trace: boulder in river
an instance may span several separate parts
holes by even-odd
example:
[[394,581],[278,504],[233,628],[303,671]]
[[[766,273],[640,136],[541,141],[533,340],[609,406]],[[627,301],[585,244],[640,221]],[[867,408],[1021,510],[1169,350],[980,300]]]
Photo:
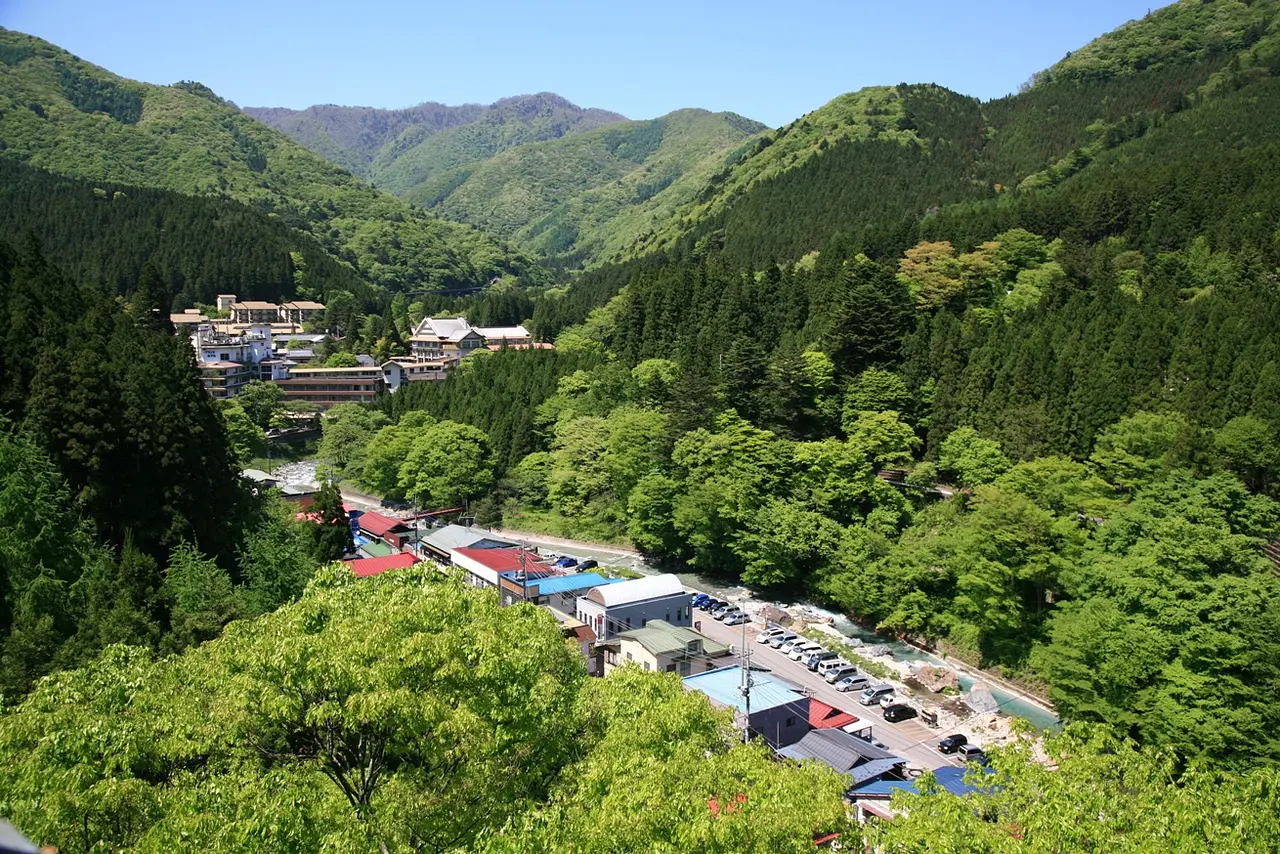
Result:
[[982,682],[975,682],[971,688],[964,696],[965,702],[971,709],[980,714],[995,713],[999,711],[999,705],[986,684]]
[[923,687],[934,693],[939,693],[948,688],[959,689],[959,682],[957,673],[949,668],[938,666],[923,666],[916,672],[916,678]]
[[760,615],[763,620],[782,626],[790,626],[793,622],[792,616],[786,611],[780,608],[773,606],[765,606],[762,610]]

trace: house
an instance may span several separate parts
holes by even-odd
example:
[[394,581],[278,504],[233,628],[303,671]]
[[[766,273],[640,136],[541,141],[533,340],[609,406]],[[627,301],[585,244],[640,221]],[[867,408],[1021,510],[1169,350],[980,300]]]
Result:
[[388,391],[395,392],[405,382],[442,382],[459,363],[458,356],[442,356],[438,358],[421,361],[415,361],[407,359],[394,359],[382,365],[385,380]]
[[776,748],[779,756],[797,760],[811,759],[822,762],[848,778],[851,788],[867,781],[879,779],[886,775],[900,775],[906,760],[859,737],[834,728],[812,729],[795,743],[781,748]]
[[209,318],[201,313],[198,309],[185,309],[183,312],[170,314],[170,321],[179,333],[192,331],[201,325],[209,322]]
[[711,671],[725,663],[722,659],[730,655],[729,647],[688,628],[673,626],[663,620],[651,620],[643,627],[622,632],[614,640],[602,644],[605,675],[626,663],[637,663],[646,671],[677,673],[683,677],[693,673]]
[[[894,813],[890,806],[890,801],[894,792],[901,791],[924,795],[919,779],[907,780],[887,778],[877,778],[855,786],[847,795],[854,808],[855,816],[861,824],[870,819],[892,820]],[[957,796],[978,792],[990,791],[988,787],[965,781],[965,776],[973,769],[950,766],[943,766],[932,771],[935,782],[941,790]],[[991,769],[983,769],[980,773],[994,774]]]
[[560,610],[550,606],[548,610],[556,620],[566,640],[573,640],[586,660],[588,673],[593,676],[600,675],[599,664],[592,650],[593,643],[596,639],[594,633],[582,622]]
[[519,548],[476,548],[462,547],[454,549],[450,552],[450,562],[466,571],[468,583],[481,588],[498,587],[500,574],[504,572],[517,571],[541,570],[546,568],[536,553]]
[[236,294],[217,294],[215,300],[217,312],[229,312],[232,306],[237,300]]
[[474,331],[484,340],[484,345],[490,348],[508,346],[529,345],[532,340],[531,335],[523,325],[507,327],[473,327]]
[[446,565],[451,565],[451,551],[461,548],[508,548],[515,547],[516,543],[496,536],[484,530],[452,524],[433,531],[421,539],[420,545],[423,555]]
[[411,526],[402,521],[371,511],[366,511],[358,515],[355,519],[359,532],[366,537],[373,540],[379,540],[396,549],[402,548],[408,544],[412,534]]
[[240,474],[244,478],[253,482],[256,487],[263,488],[272,488],[278,486],[278,481],[270,474],[262,470],[249,468],[242,470]]
[[484,340],[469,324],[465,317],[454,318],[424,318],[415,328],[410,340],[414,360],[419,362],[437,360],[443,357],[464,358],[484,346]]
[[594,572],[562,574],[540,569],[527,571],[515,570],[499,573],[499,588],[502,604],[509,605],[521,602],[529,602],[537,605],[563,608],[567,605],[571,609],[578,595],[596,587],[617,583],[623,583],[621,579],[606,578]]
[[641,578],[595,588],[577,599],[576,616],[593,629],[599,639],[608,640],[629,629],[643,627],[649,620],[664,620],[674,626],[689,627],[692,623],[690,597],[679,580],[673,573]]
[[370,367],[330,368],[320,367],[288,368],[285,377],[276,381],[284,391],[286,400],[300,400],[312,402],[324,408],[347,402],[374,402],[386,385],[381,368],[375,365]]
[[248,324],[262,323],[269,324],[276,322],[280,316],[280,307],[274,303],[262,301],[238,301],[232,303],[229,308],[232,322]]
[[316,319],[322,319],[326,308],[323,304],[317,302],[304,300],[297,300],[279,305],[278,318],[281,322],[300,325]]
[[354,573],[358,577],[367,577],[380,574],[392,569],[408,568],[419,562],[411,553],[401,552],[380,557],[362,558],[343,561]]
[[735,664],[683,678],[684,688],[704,693],[713,705],[734,709],[738,729],[746,727],[751,736],[760,736],[775,749],[796,743],[809,732],[809,697],[798,688],[766,671],[751,667],[751,685],[746,693],[743,689],[743,669]]

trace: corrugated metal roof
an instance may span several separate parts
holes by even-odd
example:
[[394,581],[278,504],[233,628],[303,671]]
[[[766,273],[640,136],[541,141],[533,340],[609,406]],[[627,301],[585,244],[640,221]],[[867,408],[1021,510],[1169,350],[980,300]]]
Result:
[[701,642],[701,653],[709,656],[722,655],[728,651],[728,646],[711,639],[691,629],[673,626],[664,620],[649,620],[642,628],[632,629],[619,633],[619,637],[634,640],[642,645],[645,649],[654,654],[669,654],[688,651],[690,643]]
[[537,587],[540,595],[553,595],[617,583],[622,580],[603,577],[596,573],[580,573],[571,575],[539,579],[531,579],[526,586]]
[[368,511],[360,515],[358,522],[359,528],[375,536],[381,537],[396,527],[405,525],[399,520],[388,517],[373,511]]
[[631,580],[605,587],[594,588],[588,595],[590,599],[606,607],[614,607],[684,593],[684,587],[676,575],[668,573],[660,575]]
[[357,577],[366,577],[379,574],[388,570],[413,566],[419,560],[410,553],[398,553],[382,557],[368,558],[344,561],[352,570]]
[[822,761],[841,773],[849,773],[861,763],[893,759],[896,764],[904,760],[862,739],[837,729],[815,729],[808,733],[796,743],[785,749],[788,757],[798,759],[810,758]]
[[[719,704],[732,707],[740,711],[745,711],[745,700],[741,692],[742,672],[740,665],[732,665],[683,678],[683,682],[686,688],[700,691]],[[794,686],[774,676],[766,676],[752,668],[751,707],[753,713],[794,703],[797,714],[807,716],[807,702],[809,698]]]
[[[964,777],[968,769],[946,766],[934,770],[933,774],[940,788],[955,795],[961,795],[976,791],[988,791],[986,787],[980,786],[965,782]],[[920,793],[918,781],[876,780],[857,787],[853,792],[855,798],[882,798],[887,799],[896,791],[910,791]],[[988,768],[983,773],[993,773]]]
[[514,542],[504,541],[482,530],[451,524],[439,529],[424,537],[422,542],[444,552],[448,552],[460,548],[473,547],[481,541],[488,541],[514,547]]

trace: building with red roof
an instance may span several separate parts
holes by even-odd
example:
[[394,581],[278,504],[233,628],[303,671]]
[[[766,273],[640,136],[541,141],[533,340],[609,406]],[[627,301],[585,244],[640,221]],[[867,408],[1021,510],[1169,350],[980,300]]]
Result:
[[516,570],[546,569],[537,553],[519,548],[481,548],[463,547],[450,550],[451,563],[467,571],[469,582],[478,587],[498,587],[500,573]]
[[413,554],[404,552],[380,557],[347,560],[343,562],[354,572],[357,577],[367,577],[380,574],[391,569],[399,569],[411,567],[419,561]]
[[857,716],[847,713],[821,701],[815,697],[810,699],[809,710],[809,720],[812,728],[819,729],[842,727],[859,720]]
[[389,517],[373,511],[367,511],[360,514],[356,521],[361,533],[368,537],[381,540],[396,548],[402,548],[408,541],[411,528],[402,521]]

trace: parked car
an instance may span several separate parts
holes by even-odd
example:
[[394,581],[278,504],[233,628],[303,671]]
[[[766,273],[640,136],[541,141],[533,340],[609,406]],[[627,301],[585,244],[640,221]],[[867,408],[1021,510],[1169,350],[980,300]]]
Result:
[[910,706],[900,703],[896,703],[885,708],[883,714],[884,720],[888,722],[897,722],[906,720],[917,717],[918,713],[916,709]]
[[834,658],[820,663],[817,668],[817,673],[824,678],[833,671],[851,667],[853,665],[838,656]]
[[781,648],[786,643],[795,641],[799,636],[793,632],[787,631],[769,640],[768,643],[772,648],[777,649]]
[[723,601],[709,596],[708,599],[698,606],[701,610],[709,612],[715,610],[713,609],[725,603]]
[[691,607],[701,607],[703,603],[708,602],[711,598],[707,593],[696,593],[691,596]]
[[758,634],[756,640],[759,643],[768,643],[774,638],[787,632],[786,628],[776,627],[768,628]]
[[794,648],[797,645],[807,643],[807,639],[801,636],[798,636],[784,641],[778,648],[783,654],[789,654]]
[[869,706],[878,703],[882,697],[892,694],[894,689],[891,685],[881,684],[866,688],[859,697],[860,704],[864,706]]
[[719,605],[712,609],[711,613],[713,617],[718,618],[722,617],[724,612],[732,610],[739,610],[739,608],[736,604],[726,601],[722,601]]
[[557,560],[554,565],[563,568],[570,568],[575,567],[578,563],[576,558],[566,555]]
[[983,750],[979,746],[972,744],[964,744],[957,752],[958,758],[967,763],[975,763],[984,766],[989,765],[989,759]]
[[727,619],[731,615],[740,614],[744,613],[737,605],[726,608],[722,608],[713,613],[713,619],[720,621]]
[[834,684],[845,678],[858,674],[859,672],[856,666],[845,662],[843,666],[830,669],[824,674],[823,678],[830,684]]
[[596,568],[600,565],[596,559],[588,559],[579,563],[577,567],[579,571],[584,571]]
[[836,653],[822,649],[820,649],[811,653],[804,661],[807,668],[812,671],[817,671],[822,663],[838,658]]
[[878,702],[882,708],[886,708],[899,702],[894,694],[890,693],[880,698]]
[[950,754],[955,753],[967,745],[967,737],[962,734],[957,733],[949,736],[943,739],[938,743],[937,748],[942,754]]
[[869,684],[869,681],[865,674],[859,673],[855,673],[850,675],[845,676],[834,683],[834,686],[837,691],[844,692],[861,690]]
[[821,645],[814,641],[804,641],[793,645],[787,656],[792,660],[798,662],[805,658],[812,652],[821,649]]
[[751,622],[751,617],[744,611],[738,610],[728,615],[723,619],[723,623],[728,626],[745,624]]

